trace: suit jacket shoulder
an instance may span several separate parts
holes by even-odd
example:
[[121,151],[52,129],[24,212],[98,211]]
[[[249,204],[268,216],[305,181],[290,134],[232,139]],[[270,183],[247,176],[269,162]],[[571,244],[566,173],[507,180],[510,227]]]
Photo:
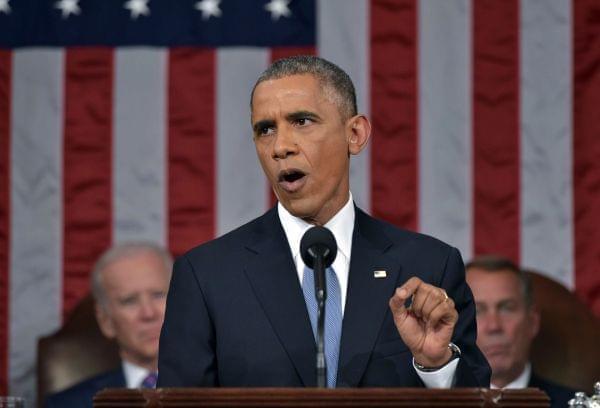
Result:
[[529,387],[539,388],[549,396],[552,408],[564,407],[568,406],[568,401],[574,397],[576,390],[570,388],[553,382],[543,378],[532,372],[532,374],[529,383]]
[[240,252],[243,248],[243,244],[247,243],[252,244],[252,239],[264,235],[262,234],[271,235],[280,233],[285,235],[280,223],[276,205],[262,215],[235,229],[223,235],[192,248],[181,257],[188,258],[192,261],[209,255],[211,257],[217,256],[216,261],[224,261],[232,257],[229,252],[224,252],[222,250]]
[[425,252],[430,254],[430,259],[447,259],[456,249],[441,240],[425,234],[403,229],[382,220],[373,217],[367,214],[357,207],[356,210],[355,235],[358,234],[362,235],[372,242],[383,247],[393,245],[395,253],[403,257],[412,254],[410,260],[417,258],[420,264],[425,260],[420,256]]
[[49,396],[46,400],[45,407],[50,408],[58,407],[63,408],[78,408],[93,407],[93,396],[101,390],[107,388],[113,388],[126,387],[125,379],[122,368],[114,371],[106,372],[81,382],[67,389]]
[[[189,250],[175,261],[174,271],[189,268],[194,278],[198,282],[199,286],[207,290],[204,295],[210,297],[212,292],[210,288],[217,290],[226,290],[227,285],[238,286],[241,280],[245,279],[243,266],[253,263],[253,258],[257,253],[272,254],[278,257],[292,259],[288,242],[277,213],[277,205],[261,216],[219,237],[197,246]],[[220,296],[221,292],[214,295]]]

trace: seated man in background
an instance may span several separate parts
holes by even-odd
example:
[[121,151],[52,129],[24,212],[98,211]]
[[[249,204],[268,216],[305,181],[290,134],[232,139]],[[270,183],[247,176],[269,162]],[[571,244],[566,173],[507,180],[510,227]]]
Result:
[[534,303],[531,284],[527,275],[508,259],[492,256],[481,256],[466,264],[466,280],[472,291],[476,303],[477,337],[477,344],[487,359],[492,369],[491,388],[519,388],[536,387],[547,393],[550,398],[552,407],[567,407],[569,399],[573,398],[575,391],[541,378],[533,372],[529,360],[529,353],[532,342],[538,332],[540,323],[540,315]]
[[96,317],[102,333],[108,338],[116,340],[122,362],[120,369],[93,377],[65,390],[50,396],[46,401],[46,407],[92,407],[93,396],[102,389],[112,387],[125,387],[129,388],[144,387],[156,387],[159,337],[164,317],[166,297],[168,289],[173,261],[171,256],[166,250],[149,243],[123,243],[115,246],[105,252],[95,264],[91,278],[91,288],[96,304]]

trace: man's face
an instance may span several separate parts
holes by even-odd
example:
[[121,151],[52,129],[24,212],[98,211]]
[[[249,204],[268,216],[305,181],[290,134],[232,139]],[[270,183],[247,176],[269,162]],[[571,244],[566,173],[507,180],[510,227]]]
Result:
[[264,81],[256,87],[252,102],[252,123],[256,150],[262,167],[282,205],[292,214],[314,224],[325,224],[349,199],[349,154],[358,154],[367,140],[357,140],[356,127],[369,125],[365,117],[359,116],[343,119],[338,106],[332,100],[331,91],[325,90],[313,75],[295,75],[279,79]]
[[103,306],[97,306],[97,316],[101,330],[106,337],[116,339],[120,349],[121,357],[135,364],[152,369],[156,367],[160,332],[164,317],[166,298],[169,281],[169,273],[165,269],[164,262],[155,254],[145,251],[114,261],[102,272],[101,279],[105,295],[105,301]]
[[527,307],[519,278],[513,272],[507,271],[488,272],[477,268],[469,268],[466,278],[475,298],[477,314],[477,327],[478,331],[477,344],[484,354],[492,369],[492,382],[497,386],[502,387],[515,379],[523,370],[528,360],[530,345],[538,330],[539,322],[539,316],[533,308]]

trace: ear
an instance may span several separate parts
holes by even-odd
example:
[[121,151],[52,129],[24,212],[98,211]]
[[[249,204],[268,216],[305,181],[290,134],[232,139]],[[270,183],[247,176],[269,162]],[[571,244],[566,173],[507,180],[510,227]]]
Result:
[[112,318],[105,308],[97,303],[95,305],[95,313],[98,324],[100,329],[104,336],[108,338],[108,339],[112,339],[116,336],[116,332]]
[[366,146],[370,137],[371,131],[371,124],[365,115],[356,115],[348,120],[347,124],[348,146],[349,154],[356,155],[360,153]]
[[533,340],[537,335],[539,331],[541,318],[540,313],[536,306],[534,305],[530,307],[529,314],[529,328],[530,340]]

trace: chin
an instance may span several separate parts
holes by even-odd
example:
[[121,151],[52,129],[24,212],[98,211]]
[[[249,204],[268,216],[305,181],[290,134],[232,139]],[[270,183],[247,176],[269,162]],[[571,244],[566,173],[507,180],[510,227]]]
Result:
[[492,368],[492,372],[502,373],[510,371],[512,367],[511,363],[505,360],[495,360],[491,359],[493,360],[488,360],[489,363]]
[[306,202],[302,202],[303,200],[299,198],[291,198],[281,202],[287,210],[295,217],[304,218],[308,217],[312,214]]

